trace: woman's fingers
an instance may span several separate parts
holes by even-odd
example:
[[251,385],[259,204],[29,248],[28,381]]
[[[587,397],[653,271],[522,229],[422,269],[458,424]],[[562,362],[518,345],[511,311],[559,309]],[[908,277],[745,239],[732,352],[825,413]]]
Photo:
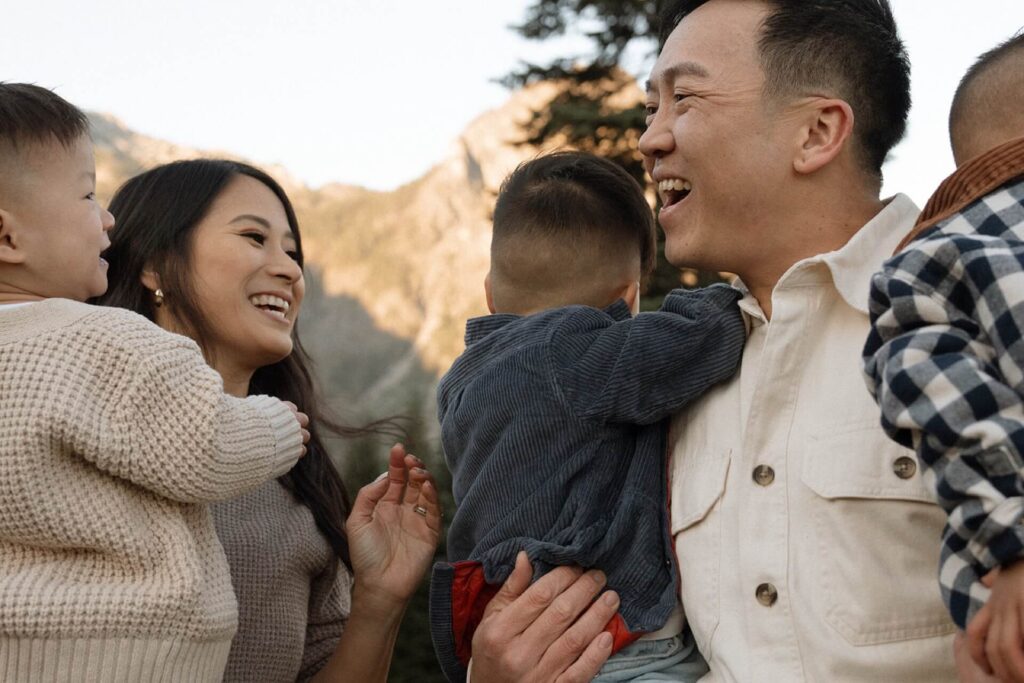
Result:
[[383,498],[383,502],[401,504],[407,480],[407,472],[405,464],[406,453],[403,444],[397,443],[391,449],[389,454],[388,475],[389,485]]
[[994,673],[986,653],[986,643],[991,622],[992,613],[990,604],[985,604],[976,614],[968,625],[965,636],[969,654],[977,665],[988,674]]

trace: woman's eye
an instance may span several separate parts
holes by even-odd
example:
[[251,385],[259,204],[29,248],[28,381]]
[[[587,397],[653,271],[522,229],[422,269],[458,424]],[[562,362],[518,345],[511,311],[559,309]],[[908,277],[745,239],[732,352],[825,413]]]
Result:
[[90,200],[95,200],[96,197],[95,192],[89,192],[85,197],[85,199]]
[[298,263],[300,261],[300,257],[297,251],[286,251],[286,255],[290,257],[290,258]]
[[252,240],[256,243],[261,245],[265,243],[266,238],[262,233],[254,232],[247,233],[243,233],[242,236]]

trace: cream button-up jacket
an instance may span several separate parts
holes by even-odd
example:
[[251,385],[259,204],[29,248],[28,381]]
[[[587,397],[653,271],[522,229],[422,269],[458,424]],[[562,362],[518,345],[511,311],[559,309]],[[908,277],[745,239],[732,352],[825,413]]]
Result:
[[903,683],[953,681],[952,637],[954,627],[940,599],[936,572],[944,514],[924,485],[913,454],[890,441],[879,426],[879,411],[865,387],[860,356],[869,328],[867,306],[870,278],[913,225],[918,211],[909,197],[898,195],[841,249],[795,263],[774,288],[770,323],[750,294],[740,303],[751,327],[740,372],[676,417],[672,431],[675,442],[671,466],[671,528],[681,571],[681,595],[686,616],[712,671],[704,681],[890,681]]

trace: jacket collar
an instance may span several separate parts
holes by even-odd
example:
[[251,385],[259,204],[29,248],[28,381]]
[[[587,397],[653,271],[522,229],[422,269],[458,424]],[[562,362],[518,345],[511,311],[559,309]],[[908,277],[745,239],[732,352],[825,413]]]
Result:
[[[903,194],[898,194],[886,201],[884,208],[850,238],[845,245],[834,251],[810,257],[793,264],[776,285],[776,290],[789,285],[820,284],[827,282],[828,275],[813,266],[824,265],[831,275],[832,283],[843,300],[852,308],[864,314],[868,315],[868,300],[871,278],[881,267],[883,263],[892,253],[895,246],[912,227],[919,210],[910,198]],[[760,308],[741,281],[737,280],[736,284],[746,295],[740,303],[740,308],[751,316],[763,318]]]
[[1013,180],[1024,175],[1024,136],[1003,144],[965,163],[943,181],[928,201],[914,228],[897,247],[896,252],[900,251],[923,232],[956,213],[960,212],[975,201]]
[[[466,323],[465,344],[468,346],[480,340],[510,323],[528,316],[499,313],[470,319]],[[619,299],[602,310],[617,322],[631,318],[632,313],[630,308],[623,300]]]

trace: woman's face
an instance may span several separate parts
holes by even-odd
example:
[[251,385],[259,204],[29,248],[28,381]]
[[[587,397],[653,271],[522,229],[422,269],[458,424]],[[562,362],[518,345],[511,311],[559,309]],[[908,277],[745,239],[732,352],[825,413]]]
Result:
[[250,176],[237,175],[225,186],[193,233],[191,277],[198,306],[212,330],[207,354],[221,370],[231,369],[246,372],[280,361],[291,353],[293,345],[291,335],[304,294],[304,279],[297,258],[296,240],[289,225],[283,205],[267,186]]

